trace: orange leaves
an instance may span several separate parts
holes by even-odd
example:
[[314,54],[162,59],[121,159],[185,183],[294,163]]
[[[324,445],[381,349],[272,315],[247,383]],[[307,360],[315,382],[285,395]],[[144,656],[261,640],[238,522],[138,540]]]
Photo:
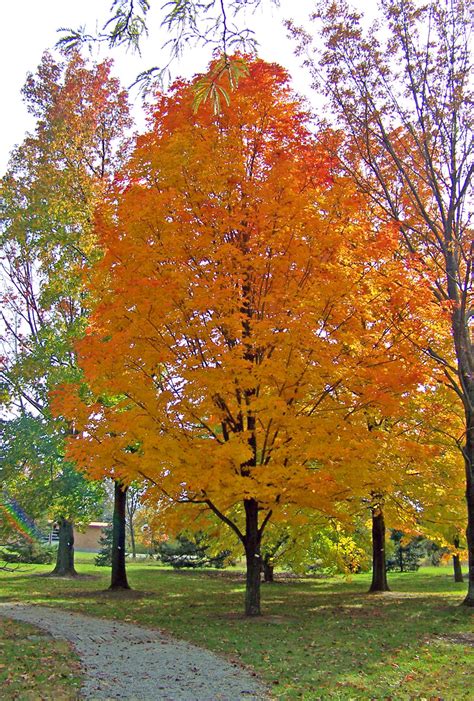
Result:
[[411,323],[416,311],[411,278],[396,257],[397,233],[393,227],[373,228],[368,204],[346,179],[338,176],[329,147],[339,139],[331,133],[314,136],[300,101],[291,93],[281,68],[248,58],[248,75],[243,76],[229,106],[216,115],[207,103],[192,113],[192,85],[177,83],[173,95],[158,97],[151,116],[152,130],[141,137],[98,222],[106,255],[94,271],[94,296],[98,301],[86,338],[77,345],[81,365],[95,397],[117,397],[117,402],[91,407],[81,417],[83,431],[76,441],[76,457],[93,472],[112,465],[130,479],[145,475],[171,498],[209,500],[227,510],[250,498],[276,512],[291,503],[335,514],[338,500],[367,491],[370,465],[378,460],[379,447],[367,427],[368,407],[384,416],[396,411],[402,394],[416,386],[422,376],[415,359],[409,359],[406,319]]

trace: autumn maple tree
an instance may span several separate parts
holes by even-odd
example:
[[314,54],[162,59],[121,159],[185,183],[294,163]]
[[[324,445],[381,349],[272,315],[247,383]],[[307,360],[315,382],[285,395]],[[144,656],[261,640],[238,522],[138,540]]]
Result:
[[266,525],[285,518],[290,505],[334,516],[349,494],[367,492],[363,477],[378,448],[367,428],[366,412],[370,406],[394,414],[402,392],[417,386],[424,376],[423,364],[414,358],[410,341],[426,331],[415,312],[421,304],[429,311],[429,294],[420,278],[397,259],[398,233],[394,226],[372,226],[370,205],[340,172],[331,154],[338,137],[330,132],[313,135],[305,107],[289,88],[287,74],[280,67],[247,57],[248,74],[218,115],[207,102],[194,110],[194,83],[178,82],[170,95],[159,94],[150,112],[150,129],[140,139],[108,202],[97,215],[97,229],[105,254],[93,273],[90,289],[97,301],[86,336],[76,347],[88,388],[57,391],[57,410],[74,421],[75,435],[69,440],[69,456],[95,477],[108,465],[126,482],[142,480],[170,503],[200,504],[231,528],[244,546],[247,566],[246,614],[260,614],[260,546]]

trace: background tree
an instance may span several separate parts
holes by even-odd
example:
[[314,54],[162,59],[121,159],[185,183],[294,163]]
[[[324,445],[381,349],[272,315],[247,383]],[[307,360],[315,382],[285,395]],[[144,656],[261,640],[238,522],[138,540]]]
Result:
[[137,513],[135,521],[136,533],[136,541],[141,550],[145,550],[150,558],[154,557],[157,553],[159,548],[159,544],[169,536],[165,531],[165,526],[161,511],[155,502],[148,504],[144,501],[143,506]]
[[[95,475],[103,474],[103,466],[112,463],[127,481],[145,477],[172,501],[205,505],[232,529],[244,546],[247,566],[246,614],[260,614],[260,544],[266,525],[290,503],[332,514],[357,481],[347,475],[362,474],[375,448],[364,421],[367,406],[394,406],[403,388],[415,386],[424,375],[406,339],[422,332],[411,306],[426,303],[421,280],[398,263],[396,233],[392,226],[372,228],[368,205],[338,172],[325,141],[335,139],[331,132],[314,139],[300,101],[289,91],[286,74],[279,67],[249,60],[249,76],[243,78],[231,106],[217,115],[208,104],[193,113],[194,86],[179,82],[171,96],[159,96],[152,110],[153,129],[142,138],[99,224],[106,257],[96,268],[94,284],[102,301],[95,309],[87,338],[77,346],[86,378],[94,395],[121,397],[112,407],[67,396],[58,405],[63,415],[72,417],[80,431],[70,443],[70,456]],[[406,321],[403,332],[386,334],[391,314]]]
[[77,380],[79,375],[71,342],[84,331],[87,308],[80,281],[85,269],[100,254],[93,235],[93,211],[121,157],[125,131],[130,125],[126,95],[110,74],[110,61],[89,68],[78,54],[64,66],[45,53],[36,75],[30,75],[23,91],[29,109],[37,119],[35,131],[12,154],[8,171],[1,182],[0,235],[2,277],[6,282],[1,313],[4,329],[2,336],[3,353],[0,363],[0,381],[9,416],[2,442],[2,479],[28,481],[28,492],[35,491],[34,510],[41,504],[60,525],[57,572],[74,574],[72,520],[85,517],[86,505],[90,512],[92,495],[101,496],[64,458],[64,439],[73,429],[72,425],[51,417],[48,393],[56,383]]
[[315,17],[321,22],[314,44],[311,36],[302,30],[294,30],[318,88],[329,96],[331,107],[347,139],[343,163],[361,189],[371,197],[376,215],[382,220],[395,221],[405,241],[406,255],[431,282],[434,299],[449,312],[449,319],[438,343],[420,345],[421,349],[443,372],[445,385],[451,389],[464,410],[464,436],[462,451],[465,464],[469,582],[465,605],[474,606],[474,481],[473,476],[474,412],[473,356],[469,325],[472,314],[472,229],[469,198],[472,191],[473,163],[473,102],[471,77],[472,65],[472,3],[464,0],[419,3],[414,0],[383,0],[380,5],[379,24],[364,32],[359,17],[345,2],[321,3]]
[[100,549],[94,560],[95,566],[111,566],[112,562],[112,549],[113,527],[111,524],[103,528],[99,541]]
[[417,390],[406,394],[399,403],[398,413],[385,416],[374,410],[367,413],[368,427],[371,433],[376,432],[379,450],[374,462],[368,466],[366,482],[370,494],[362,501],[367,503],[371,512],[373,539],[373,578],[370,591],[386,591],[388,586],[385,571],[385,540],[383,535],[386,520],[390,528],[396,528],[417,535],[423,535],[443,541],[445,528],[463,524],[463,509],[462,496],[459,484],[463,477],[463,468],[461,456],[453,439],[455,435],[462,436],[462,430],[451,398],[442,387],[424,383]]
[[47,528],[47,521],[59,525],[59,543],[54,574],[61,576],[74,575],[74,538],[73,527],[75,521],[80,525],[88,522],[100,514],[104,493],[101,483],[86,480],[64,456],[64,438],[52,421],[48,422],[43,416],[34,416],[26,412],[18,417],[5,421],[0,440],[0,480],[29,518]]
[[144,489],[140,486],[134,485],[133,484],[128,487],[127,493],[126,512],[126,524],[127,524],[130,541],[130,549],[132,554],[132,558],[136,560],[136,527],[135,523],[137,512],[139,511],[141,504],[141,499],[144,493]]
[[424,553],[423,543],[421,537],[411,538],[402,532],[397,530],[392,530],[390,537],[394,544],[394,549],[391,556],[386,563],[389,570],[397,570],[401,572],[413,571],[418,569]]

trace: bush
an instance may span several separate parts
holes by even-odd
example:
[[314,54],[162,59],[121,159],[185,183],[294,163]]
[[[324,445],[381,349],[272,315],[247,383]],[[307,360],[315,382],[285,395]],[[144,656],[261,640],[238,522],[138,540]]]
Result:
[[1,557],[6,563],[15,564],[49,564],[53,562],[55,555],[55,548],[50,546],[43,545],[37,542],[18,541],[14,543],[9,544],[2,549]]
[[225,567],[225,560],[231,552],[223,551],[214,556],[209,555],[207,551],[210,549],[210,545],[203,534],[197,533],[192,541],[183,534],[179,534],[175,540],[170,540],[160,543],[158,547],[158,556],[163,564],[168,564],[176,568],[184,568],[213,567],[219,569]]

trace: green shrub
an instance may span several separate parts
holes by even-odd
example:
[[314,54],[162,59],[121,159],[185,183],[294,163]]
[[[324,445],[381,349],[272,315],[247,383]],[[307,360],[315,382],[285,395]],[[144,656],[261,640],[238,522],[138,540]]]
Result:
[[53,562],[55,555],[55,547],[44,545],[38,542],[17,541],[2,548],[1,557],[6,563],[15,564],[49,564]]
[[179,534],[175,540],[169,540],[160,543],[158,549],[158,556],[163,564],[169,564],[175,568],[184,568],[213,567],[219,569],[224,568],[226,558],[230,554],[229,551],[223,551],[212,557],[208,552],[211,546],[209,542],[203,534],[197,533],[192,540],[183,534]]

